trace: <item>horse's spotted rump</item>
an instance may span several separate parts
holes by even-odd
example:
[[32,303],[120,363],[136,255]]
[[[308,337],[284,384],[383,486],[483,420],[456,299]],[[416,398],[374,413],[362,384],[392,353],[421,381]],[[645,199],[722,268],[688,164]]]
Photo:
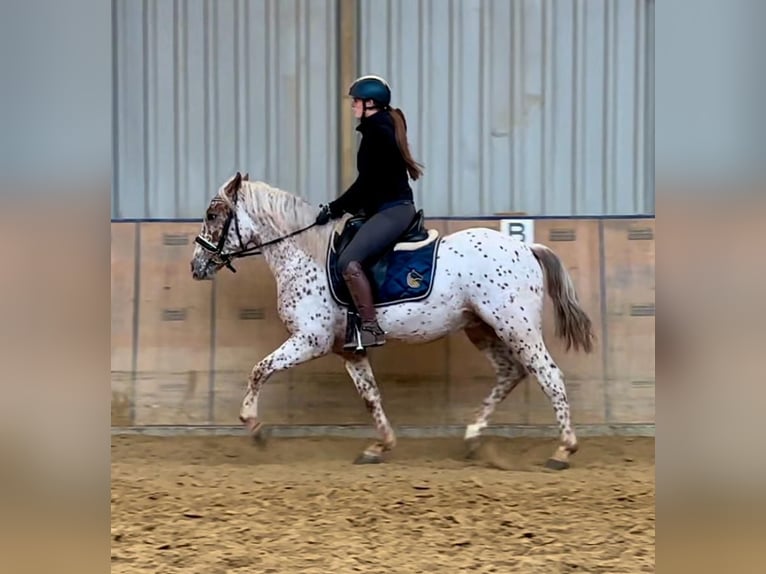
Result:
[[[542,337],[542,315],[545,280],[556,311],[556,319],[568,343],[590,350],[592,342],[591,322],[579,306],[571,279],[554,253],[541,245],[532,247],[490,229],[474,228],[442,237],[432,292],[428,299],[378,308],[378,320],[388,339],[417,344],[432,341],[463,329],[473,344],[486,355],[496,372],[497,381],[483,401],[479,416],[466,428],[466,439],[478,436],[496,407],[528,373],[535,376],[551,403],[562,435],[558,458],[577,450],[562,374],[546,350]],[[313,228],[301,234],[264,248],[264,256],[277,282],[277,313],[291,335],[281,346],[254,366],[239,417],[254,428],[258,415],[258,394],[264,383],[274,373],[334,352],[339,355],[374,421],[383,442],[367,449],[366,456],[378,456],[395,445],[395,435],[383,409],[380,394],[366,352],[358,356],[342,351],[345,332],[345,311],[331,299],[325,269],[326,248],[335,224]],[[245,244],[255,245],[284,236],[311,223],[319,210],[296,197],[260,182],[237,181],[236,176],[221,189],[209,208],[217,214],[202,225],[208,237],[220,234],[227,212],[235,203],[239,234]],[[196,246],[192,269],[208,269],[208,254]],[[235,247],[239,238],[230,227],[227,243]]]

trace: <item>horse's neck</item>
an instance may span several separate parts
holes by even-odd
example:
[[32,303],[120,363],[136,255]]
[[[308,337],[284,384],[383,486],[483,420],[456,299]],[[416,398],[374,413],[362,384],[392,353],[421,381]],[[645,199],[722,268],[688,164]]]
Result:
[[[325,265],[327,246],[332,230],[330,226],[314,227],[292,237],[276,243],[263,249],[264,258],[275,278],[286,277],[295,275],[297,270],[299,275],[303,275],[307,270],[306,265],[315,264],[322,269]],[[284,233],[280,233],[279,237],[289,234],[294,229]],[[296,230],[305,226],[296,226]]]
[[259,216],[251,214],[256,227],[260,243],[276,241],[263,249],[264,258],[275,277],[283,276],[287,271],[292,271],[299,265],[314,263],[322,267],[325,261],[328,242],[332,231],[332,226],[312,227],[288,238],[290,234],[311,225],[313,219],[310,214],[303,215],[304,205],[296,204],[301,215],[294,218],[285,218],[269,214],[263,214]]

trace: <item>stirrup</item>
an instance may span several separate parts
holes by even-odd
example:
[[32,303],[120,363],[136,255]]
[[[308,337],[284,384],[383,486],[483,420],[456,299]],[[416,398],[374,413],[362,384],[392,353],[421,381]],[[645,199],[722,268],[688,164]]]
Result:
[[364,352],[367,347],[385,345],[384,337],[385,333],[376,321],[364,323],[357,317],[349,313],[349,324],[346,333],[346,341],[343,347],[346,350],[352,350],[358,352]]

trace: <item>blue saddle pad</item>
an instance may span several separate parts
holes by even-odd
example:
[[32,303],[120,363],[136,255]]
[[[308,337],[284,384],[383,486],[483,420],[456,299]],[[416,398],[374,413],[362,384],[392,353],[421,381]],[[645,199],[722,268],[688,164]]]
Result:
[[[388,250],[380,259],[365,270],[371,286],[374,304],[378,307],[426,299],[432,290],[441,236],[427,244],[412,250]],[[357,220],[349,220],[339,235],[335,234],[331,237],[328,248],[327,269],[332,296],[337,303],[343,306],[352,307],[353,303],[337,263],[339,255],[361,225]],[[424,228],[417,234],[409,234],[400,239],[397,243],[421,241],[429,236]]]

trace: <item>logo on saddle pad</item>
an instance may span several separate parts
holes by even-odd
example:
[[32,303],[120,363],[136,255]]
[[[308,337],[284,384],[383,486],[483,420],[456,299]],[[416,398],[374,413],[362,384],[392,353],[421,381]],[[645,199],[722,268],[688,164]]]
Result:
[[423,276],[413,269],[411,269],[407,275],[406,280],[407,286],[413,289],[418,289],[421,285],[423,280]]

